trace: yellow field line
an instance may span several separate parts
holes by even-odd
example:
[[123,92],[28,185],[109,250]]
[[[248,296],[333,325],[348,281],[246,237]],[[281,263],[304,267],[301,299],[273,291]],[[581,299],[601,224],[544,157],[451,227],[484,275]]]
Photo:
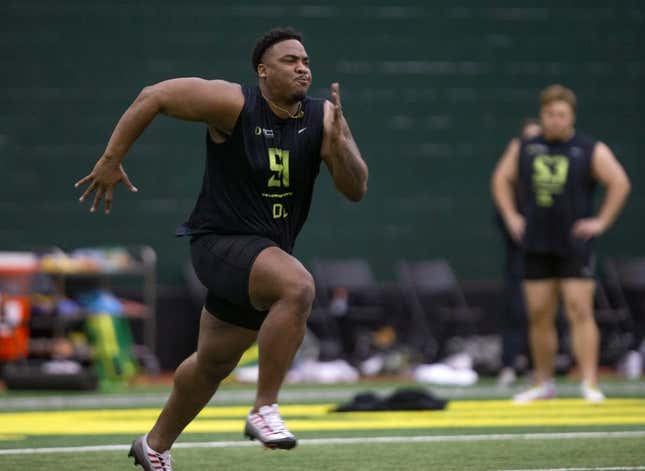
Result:
[[[330,413],[335,404],[291,405],[281,406],[281,412],[287,421],[289,428],[295,431],[393,429],[535,426],[610,425],[645,425],[645,399],[610,399],[601,404],[591,404],[575,399],[561,399],[525,405],[516,405],[508,401],[452,401],[446,411],[372,412]],[[149,430],[160,411],[156,408],[138,409],[26,412],[0,413],[0,440],[7,440],[9,436],[34,435],[98,434],[136,434]],[[231,407],[210,407],[204,410],[188,428],[186,432],[239,432],[249,407],[235,406]]]

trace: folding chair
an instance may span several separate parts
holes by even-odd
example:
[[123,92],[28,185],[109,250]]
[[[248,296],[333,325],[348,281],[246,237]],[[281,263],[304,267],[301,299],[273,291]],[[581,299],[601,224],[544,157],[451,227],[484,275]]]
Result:
[[396,273],[410,313],[414,331],[412,343],[425,358],[432,361],[442,356],[446,340],[451,337],[473,335],[476,331],[476,322],[481,316],[481,311],[471,308],[467,303],[460,285],[452,269],[447,261],[440,260],[406,261],[400,261],[396,266]]

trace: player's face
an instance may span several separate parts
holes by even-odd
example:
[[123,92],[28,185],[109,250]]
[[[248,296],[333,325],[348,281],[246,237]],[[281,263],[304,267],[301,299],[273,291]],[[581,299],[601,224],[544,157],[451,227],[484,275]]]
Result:
[[544,136],[548,139],[555,140],[560,140],[567,139],[573,131],[575,120],[575,115],[571,106],[566,101],[554,101],[546,105],[542,106],[540,114],[543,132]]
[[306,95],[311,83],[312,77],[309,65],[309,59],[303,45],[297,40],[293,39],[283,41],[276,44],[269,48],[264,55],[263,61],[266,85],[276,93],[282,96],[285,100],[295,102],[303,99]]

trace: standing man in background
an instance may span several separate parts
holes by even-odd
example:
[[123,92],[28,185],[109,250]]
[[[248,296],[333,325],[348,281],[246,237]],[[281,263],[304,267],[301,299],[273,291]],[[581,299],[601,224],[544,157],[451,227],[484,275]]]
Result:
[[252,54],[252,66],[258,78],[258,86],[246,86],[219,80],[180,78],[145,87],[117,124],[104,153],[90,174],[75,185],[89,184],[80,201],[96,192],[90,211],[96,211],[103,200],[106,212],[111,210],[113,189],[119,181],[136,192],[120,164],[127,151],[157,114],[205,123],[206,169],[197,203],[180,233],[191,237],[191,258],[197,274],[208,290],[200,324],[197,350],[176,369],[172,393],[152,430],[134,442],[129,454],[147,471],[172,471],[169,449],[183,430],[211,399],[221,381],[234,369],[243,352],[257,340],[259,347],[259,377],[255,402],[246,420],[245,435],[271,448],[293,449],[297,440],[286,427],[278,411],[278,393],[291,361],[303,338],[315,291],[312,276],[291,253],[297,236],[307,217],[321,161],[325,161],[337,189],[352,201],[359,201],[367,191],[368,171],[343,115],[338,84],[331,85],[331,102],[307,97],[312,78],[308,58],[299,33],[289,28],[271,30],[258,41]]
[[[555,396],[554,359],[557,348],[555,321],[559,299],[561,295],[569,324],[573,351],[582,375],[581,393],[587,401],[598,402],[605,399],[597,384],[597,370],[599,335],[593,312],[595,259],[592,246],[593,239],[606,231],[615,220],[624,204],[630,189],[628,177],[607,145],[577,132],[575,128],[576,97],[573,91],[560,85],[551,85],[540,93],[540,113],[542,135],[509,147],[499,162],[492,179],[493,196],[511,236],[522,245],[524,252],[524,290],[529,319],[529,338],[535,372],[535,386],[515,396],[515,401],[523,403]],[[593,195],[598,181],[606,188],[604,200],[597,214],[593,216]],[[516,187],[519,201],[519,208],[515,200]]]
[[[526,315],[522,289],[523,265],[523,255],[521,247],[508,231],[501,215],[496,208],[495,215],[495,222],[501,233],[504,243],[504,304],[501,323],[502,353],[501,357],[502,365],[498,378],[498,385],[504,387],[514,383],[517,377],[517,369],[524,368],[518,364],[521,358],[526,358],[527,353],[526,330]],[[523,121],[518,138],[513,138],[509,143],[505,152],[507,152],[512,148],[519,148],[521,140],[528,140],[538,136],[541,132],[540,121],[536,118],[528,118]]]

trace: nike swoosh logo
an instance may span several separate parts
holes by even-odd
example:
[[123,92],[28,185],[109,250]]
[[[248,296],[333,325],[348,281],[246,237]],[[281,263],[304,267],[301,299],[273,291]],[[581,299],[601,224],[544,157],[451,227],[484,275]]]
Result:
[[298,134],[300,134],[306,130],[308,128],[306,127],[304,128],[303,128],[297,131]]

